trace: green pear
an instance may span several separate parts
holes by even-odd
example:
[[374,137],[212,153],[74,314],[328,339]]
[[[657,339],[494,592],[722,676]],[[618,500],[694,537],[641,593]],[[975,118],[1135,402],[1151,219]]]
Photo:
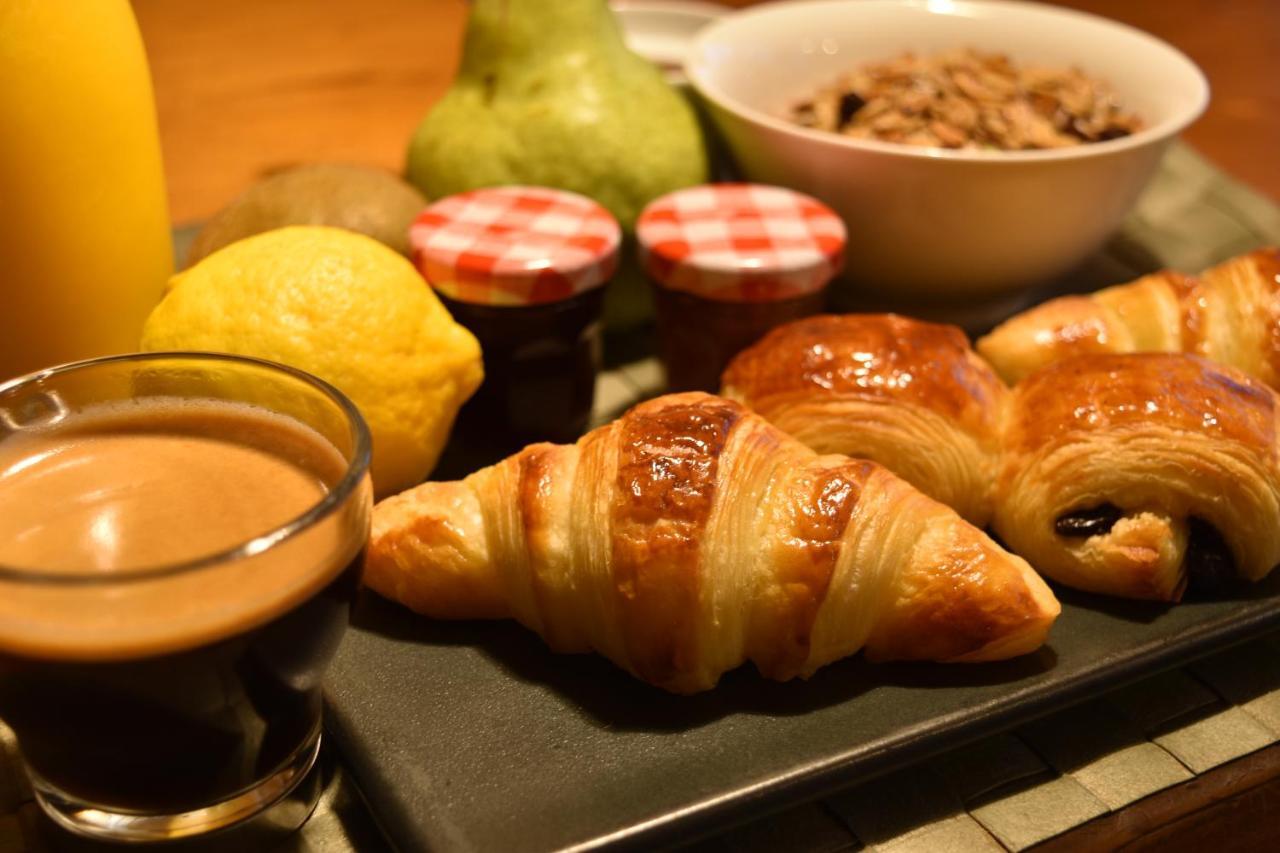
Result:
[[618,23],[604,0],[474,0],[468,23],[461,66],[453,85],[419,125],[408,152],[407,177],[431,199],[484,186],[523,184],[557,187],[591,196],[612,212],[624,228],[630,230],[644,205],[666,192],[707,180],[706,157],[700,129],[689,103],[664,80],[657,68],[625,47]]

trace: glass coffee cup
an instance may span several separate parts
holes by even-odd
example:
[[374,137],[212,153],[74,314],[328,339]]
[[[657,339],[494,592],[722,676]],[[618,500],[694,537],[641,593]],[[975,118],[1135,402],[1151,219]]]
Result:
[[321,677],[345,629],[359,580],[372,507],[369,433],[355,406],[334,388],[307,374],[270,362],[213,354],[157,353],[111,357],[54,368],[0,385],[0,717],[15,733],[37,801],[53,822],[79,835],[110,841],[143,842],[196,837],[250,821],[294,793],[315,765],[321,738]]

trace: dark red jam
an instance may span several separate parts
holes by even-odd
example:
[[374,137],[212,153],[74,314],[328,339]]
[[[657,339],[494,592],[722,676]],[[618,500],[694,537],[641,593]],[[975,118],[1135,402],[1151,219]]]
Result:
[[562,301],[523,306],[497,306],[462,302],[438,294],[455,319],[474,334],[482,347],[485,378],[479,389],[460,411],[454,434],[467,446],[484,449],[493,461],[535,442],[573,443],[586,429],[593,406],[595,382],[601,360],[601,310],[604,288],[594,288]]
[[654,285],[654,291],[658,328],[658,350],[666,371],[668,387],[671,391],[699,390],[714,393],[719,391],[721,374],[735,355],[752,344],[772,328],[825,310],[826,288],[797,297],[768,301],[727,301],[715,300]]

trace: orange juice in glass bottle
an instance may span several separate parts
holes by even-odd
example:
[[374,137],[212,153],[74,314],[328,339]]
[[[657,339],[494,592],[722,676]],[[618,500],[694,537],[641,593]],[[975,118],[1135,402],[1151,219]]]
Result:
[[159,298],[173,263],[162,166],[151,83],[143,46],[128,0],[3,0],[0,4],[0,381],[46,366],[94,356],[136,350],[143,321]]

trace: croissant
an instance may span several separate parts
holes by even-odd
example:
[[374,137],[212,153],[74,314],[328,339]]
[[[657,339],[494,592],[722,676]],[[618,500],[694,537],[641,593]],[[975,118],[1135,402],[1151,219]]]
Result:
[[994,528],[1005,543],[1048,577],[1077,588],[1126,597],[1178,601],[1188,584],[1210,590],[1235,577],[1258,581],[1280,562],[1280,473],[1277,469],[1277,393],[1239,371],[1188,354],[1086,355],[1058,362],[1034,374],[1014,389],[1005,434],[1005,451],[996,485]]
[[857,314],[813,317],[780,326],[736,357],[723,374],[722,394],[743,403],[815,451],[867,458],[882,464],[926,494],[954,508],[965,519],[982,527],[990,518],[993,485],[1000,451],[999,430],[1008,391],[989,366],[974,353],[961,329],[889,314]]
[[680,694],[710,689],[723,673],[751,660],[764,676],[786,681],[862,649],[874,660],[988,661],[1028,653],[1041,645],[1060,608],[1049,589],[1021,558],[1008,554],[977,529],[875,463],[815,453],[733,401],[691,392],[646,401],[570,446],[536,444],[459,482],[425,484],[377,505],[365,579],[375,591],[435,618],[515,618],[560,652],[597,651],[641,679]]
[[1010,319],[979,340],[976,348],[1008,383],[1014,383],[1050,363],[1070,355],[1107,352],[1120,353],[1148,351],[1183,352],[1196,354],[1241,370],[1275,388],[1280,388],[1280,250],[1269,248],[1239,256],[1192,278],[1168,270],[1085,296],[1069,296],[1051,300]]

